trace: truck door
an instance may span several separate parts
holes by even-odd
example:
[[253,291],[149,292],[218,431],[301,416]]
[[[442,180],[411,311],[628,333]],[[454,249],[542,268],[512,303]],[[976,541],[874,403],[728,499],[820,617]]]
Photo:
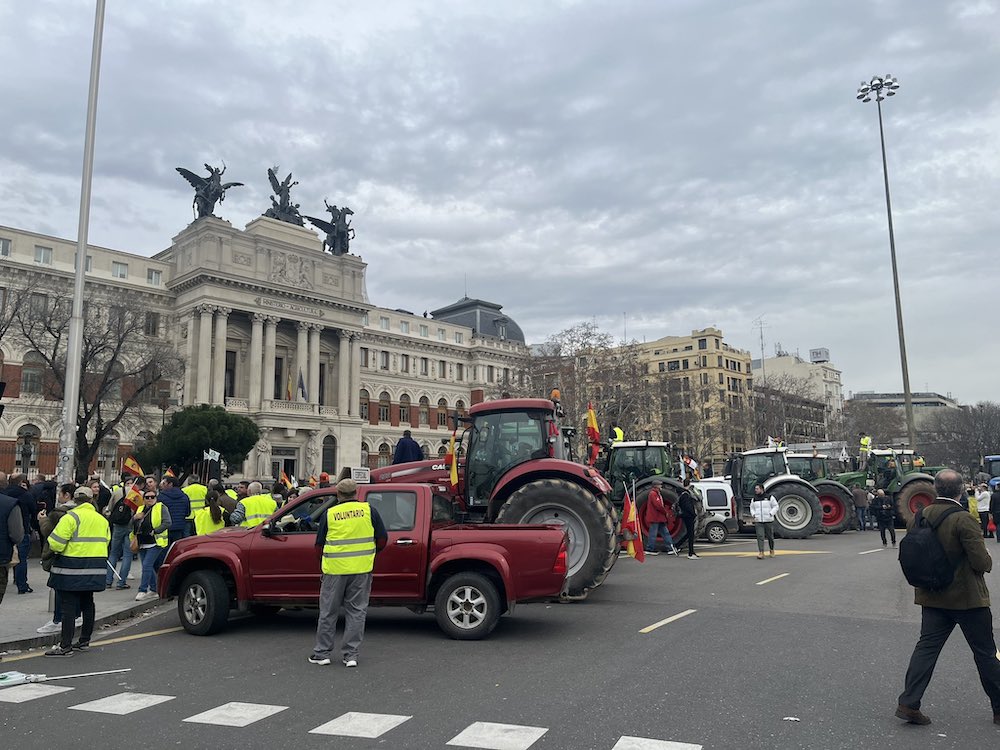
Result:
[[414,490],[385,489],[375,486],[368,488],[362,486],[360,490],[363,498],[379,513],[388,534],[387,546],[376,555],[371,594],[371,600],[392,601],[423,601],[424,583],[430,534],[430,497],[417,494]]

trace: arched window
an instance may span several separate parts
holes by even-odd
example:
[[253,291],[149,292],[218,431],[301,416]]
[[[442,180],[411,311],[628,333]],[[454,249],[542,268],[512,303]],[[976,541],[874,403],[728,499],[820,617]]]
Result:
[[367,390],[361,389],[360,393],[359,414],[362,419],[367,421],[369,418],[369,406],[370,396]]
[[135,451],[140,451],[146,447],[152,439],[153,433],[148,430],[143,430],[138,433],[133,442],[133,447]]
[[437,453],[438,457],[443,457],[447,454],[448,448],[446,445],[441,445],[438,449]]
[[399,401],[400,417],[399,419],[401,423],[410,424],[410,414],[411,402],[410,397],[406,394],[402,394]]
[[427,397],[421,397],[419,400],[419,426],[429,426],[429,401]]
[[380,392],[378,410],[378,417],[380,422],[390,422],[390,397],[387,391]]
[[448,409],[448,405],[446,400],[442,398],[438,401],[437,408],[437,427],[447,427],[448,425],[447,413]]
[[428,443],[421,444],[421,448],[424,460],[429,460],[431,455],[431,449]]
[[321,470],[333,474],[336,472],[336,457],[337,445],[334,436],[327,436],[323,439],[322,452]]
[[20,393],[23,395],[27,394],[34,395],[41,395],[43,388],[43,378],[45,370],[45,362],[43,356],[37,352],[33,351],[25,354],[23,358]]
[[456,403],[455,408],[460,416],[464,416],[466,413],[466,406],[464,400],[458,400]]
[[392,454],[390,446],[387,443],[383,442],[379,447],[377,468],[388,466],[392,463]]
[[39,449],[41,433],[40,429],[32,424],[26,424],[17,430],[17,448],[16,463],[21,473],[28,474],[31,470],[36,468],[39,455]]
[[361,450],[360,465],[363,467],[367,467],[371,468],[369,462],[370,454],[370,450],[367,442],[361,442]]

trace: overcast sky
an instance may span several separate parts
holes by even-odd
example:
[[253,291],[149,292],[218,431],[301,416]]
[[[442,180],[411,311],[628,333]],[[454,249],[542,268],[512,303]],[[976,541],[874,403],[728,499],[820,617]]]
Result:
[[[769,1],[752,3],[727,0],[424,2],[108,0],[102,67],[90,243],[147,255],[163,250],[191,218],[191,189],[173,168],[227,163],[227,178],[248,184],[230,192],[218,213],[240,228],[269,207],[266,168],[277,165],[300,181],[292,196],[306,214],[322,216],[323,199],[353,208],[357,237],[351,248],[368,263],[368,289],[373,304],[422,312],[470,295],[501,303],[533,342],[589,319],[616,335],[649,340],[715,324],[731,344],[761,355],[754,319],[763,316],[766,354],[828,346],[849,390],[901,391],[876,108],[855,100],[858,84],[878,73],[898,76],[901,92],[883,106],[912,388],[952,394],[963,402],[997,398],[998,240],[1000,233],[1000,0]],[[0,224],[75,239],[94,7],[93,0],[8,0],[0,4],[0,111]]]

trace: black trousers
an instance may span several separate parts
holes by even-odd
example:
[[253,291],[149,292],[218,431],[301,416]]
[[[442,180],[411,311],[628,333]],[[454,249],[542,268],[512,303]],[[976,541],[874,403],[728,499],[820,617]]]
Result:
[[988,529],[989,525],[990,517],[990,513],[987,511],[979,511],[979,516],[984,538],[987,538],[989,533]]
[[83,614],[83,619],[79,643],[89,644],[93,633],[95,621],[94,591],[78,591],[60,590],[61,609],[62,613],[60,647],[64,649],[71,647],[74,632],[76,619],[79,614]]
[[973,655],[982,686],[990,700],[994,714],[1000,714],[1000,662],[996,655],[997,651],[992,628],[992,615],[989,606],[967,610],[955,610],[923,607],[920,637],[914,649],[906,674],[904,692],[899,696],[898,703],[916,710],[920,708],[922,697],[929,683],[939,655],[956,624],[960,627]]
[[896,544],[896,537],[893,520],[886,520],[878,519],[877,521],[882,543],[886,545],[886,530],[888,530],[890,535],[892,544]]
[[690,555],[694,555],[695,519],[694,517],[684,516],[680,516],[685,526],[687,538],[688,554]]

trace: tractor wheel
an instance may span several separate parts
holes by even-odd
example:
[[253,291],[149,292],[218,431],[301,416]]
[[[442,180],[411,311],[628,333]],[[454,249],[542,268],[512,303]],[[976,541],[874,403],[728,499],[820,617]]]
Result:
[[917,512],[922,508],[934,502],[936,494],[932,483],[925,481],[913,481],[906,485],[896,496],[897,512],[907,527]]
[[[661,488],[660,493],[665,505],[669,508],[667,513],[668,517],[667,526],[675,546],[678,546],[686,540],[686,527],[678,514],[674,513],[670,509],[676,508],[677,498],[677,492],[665,483]],[[642,527],[645,540],[648,531],[648,524],[645,520],[644,508],[647,502],[651,484],[636,490],[636,504],[638,516],[643,522]]]
[[779,507],[775,520],[774,532],[779,538],[794,539],[806,538],[817,532],[822,522],[822,509],[815,491],[810,487],[791,482],[773,487],[769,492],[777,500]]
[[853,517],[853,499],[849,492],[832,485],[822,485],[816,488],[822,512],[821,532],[831,534],[839,534],[849,528]]
[[604,499],[567,480],[555,479],[541,479],[524,485],[511,495],[497,513],[497,523],[530,524],[559,524],[566,528],[569,538],[568,561],[568,593],[572,596],[582,596],[602,582],[616,560],[619,550],[613,518]]

